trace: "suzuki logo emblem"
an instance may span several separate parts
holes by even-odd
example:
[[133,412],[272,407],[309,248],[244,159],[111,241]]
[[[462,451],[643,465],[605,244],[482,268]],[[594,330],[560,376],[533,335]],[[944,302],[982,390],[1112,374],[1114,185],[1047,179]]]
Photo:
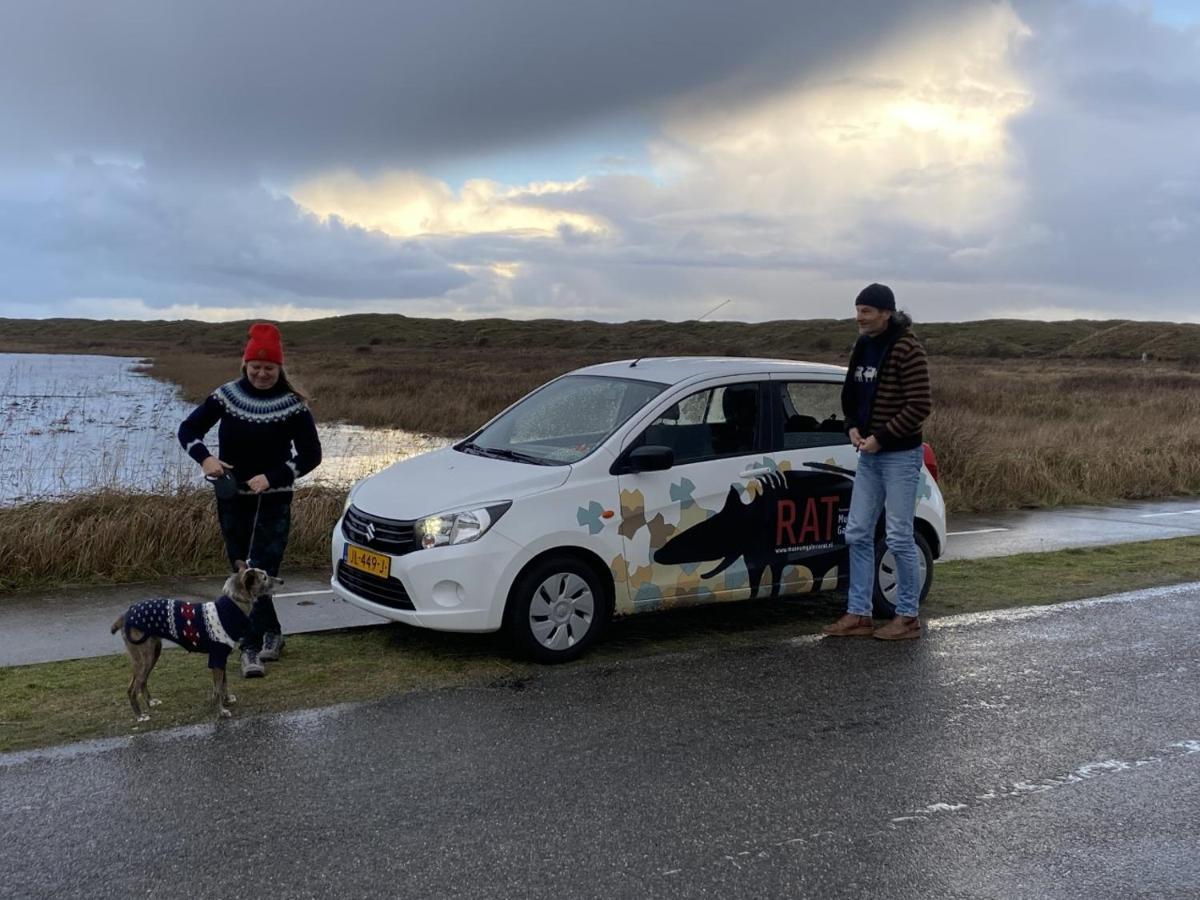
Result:
[[368,541],[373,541],[376,536],[375,528],[373,523],[367,523],[365,530],[365,534]]

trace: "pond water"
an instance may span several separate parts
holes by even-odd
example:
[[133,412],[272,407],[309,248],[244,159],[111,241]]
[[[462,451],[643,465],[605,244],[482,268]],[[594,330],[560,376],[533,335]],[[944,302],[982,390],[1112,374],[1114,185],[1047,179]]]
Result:
[[[0,354],[0,505],[61,498],[110,488],[159,493],[205,484],[200,469],[181,449],[175,436],[177,427],[193,406],[180,398],[175,387],[145,375],[145,361],[130,358],[89,355]],[[322,466],[299,482],[346,486],[394,461],[448,445],[449,439],[398,430],[318,423],[324,456]],[[215,427],[205,443],[219,455]]]

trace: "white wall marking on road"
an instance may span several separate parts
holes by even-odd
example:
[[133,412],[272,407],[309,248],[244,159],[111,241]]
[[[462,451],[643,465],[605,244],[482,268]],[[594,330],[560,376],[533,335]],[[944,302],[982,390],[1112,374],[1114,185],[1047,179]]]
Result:
[[931,630],[946,628],[966,627],[1007,622],[1021,621],[1083,610],[1097,606],[1155,601],[1186,600],[1193,599],[1200,581],[1162,587],[1145,589],[1118,594],[1037,606],[958,614],[931,619],[926,626]]
[[914,817],[932,814],[942,812],[953,812],[968,808],[966,804],[959,803],[955,804],[943,803],[938,802],[927,806],[920,810],[915,811],[913,815]]
[[956,812],[994,801],[1047,792],[1097,778],[1173,761],[1180,758],[1200,753],[1200,741],[1188,739],[1174,742],[1153,752],[1145,757],[1129,760],[1110,759],[1084,764],[1067,773],[1033,781],[1014,781],[1002,787],[976,795],[971,801],[954,803],[938,802],[902,816],[893,817],[890,821],[894,825],[917,821],[928,821],[932,815],[949,812]]
[[1143,514],[1138,517],[1142,518],[1147,518],[1164,517],[1182,515],[1196,514],[1200,513],[1200,509],[1189,509],[1180,511],[1164,512],[1148,514]]
[[979,529],[951,532],[947,532],[947,537],[1004,532],[1012,530],[1005,527],[992,527]]
[[[1146,756],[1128,760],[1110,759],[1087,763],[1063,774],[1030,780],[1013,781],[957,802],[936,802],[902,815],[891,817],[886,828],[892,830],[902,827],[911,827],[911,823],[929,823],[937,817],[974,809],[999,801],[1021,798],[1079,784],[1097,778],[1173,762],[1186,757],[1200,754],[1200,740],[1186,739],[1173,742],[1152,752]],[[779,856],[781,851],[802,850],[822,839],[831,839],[837,843],[850,843],[864,836],[863,832],[850,833],[841,829],[814,832],[806,836],[742,843],[750,849],[722,854],[716,862],[728,864],[739,870],[759,860],[769,860]],[[678,875],[682,869],[661,870],[660,875]],[[888,832],[875,830],[869,833],[882,835]]]
[[332,590],[320,590],[280,593],[275,594],[274,597],[293,597],[319,595],[332,594]]

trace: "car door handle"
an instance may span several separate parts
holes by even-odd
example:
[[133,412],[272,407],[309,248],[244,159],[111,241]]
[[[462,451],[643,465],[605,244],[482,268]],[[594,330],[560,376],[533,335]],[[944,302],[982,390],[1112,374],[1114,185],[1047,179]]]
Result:
[[739,474],[739,477],[744,478],[752,478],[770,474],[775,470],[768,468],[750,468],[743,471]]

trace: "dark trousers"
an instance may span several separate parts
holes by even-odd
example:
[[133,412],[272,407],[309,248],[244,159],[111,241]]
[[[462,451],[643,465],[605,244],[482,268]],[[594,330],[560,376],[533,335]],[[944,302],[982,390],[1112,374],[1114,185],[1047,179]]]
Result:
[[[230,499],[217,501],[219,523],[231,568],[236,569],[235,561],[242,560],[252,567],[260,568],[277,577],[289,536],[292,496],[291,492],[274,494],[240,495]],[[244,650],[260,651],[264,633],[282,633],[271,595],[262,595],[255,600],[250,613],[250,631],[240,644]]]

